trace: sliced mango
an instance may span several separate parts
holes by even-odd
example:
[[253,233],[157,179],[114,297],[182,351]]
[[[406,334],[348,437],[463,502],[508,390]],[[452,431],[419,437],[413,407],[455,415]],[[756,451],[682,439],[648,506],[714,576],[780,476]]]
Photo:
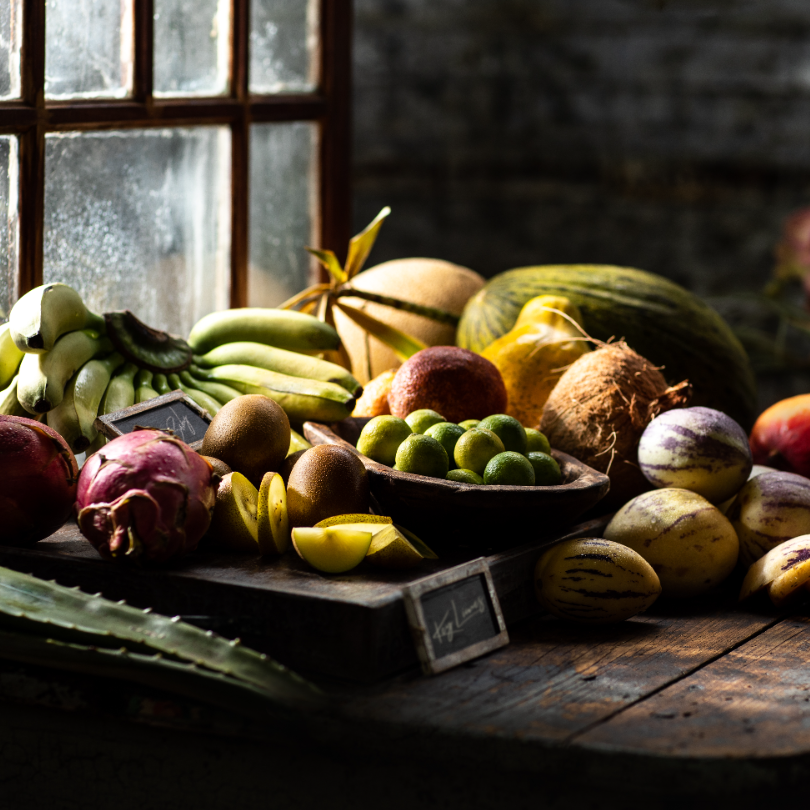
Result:
[[365,557],[372,542],[372,532],[349,529],[342,526],[323,528],[295,527],[292,532],[293,543],[298,555],[319,571],[336,574],[348,571],[356,567]]

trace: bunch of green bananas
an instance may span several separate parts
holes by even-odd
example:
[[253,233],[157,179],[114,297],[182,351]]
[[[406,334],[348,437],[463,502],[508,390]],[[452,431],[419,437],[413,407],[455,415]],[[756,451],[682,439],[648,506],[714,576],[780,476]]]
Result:
[[[335,421],[349,416],[362,389],[356,379],[343,368],[313,355],[338,348],[340,340],[334,328],[307,314],[267,308],[247,308],[214,313],[201,319],[192,330],[187,342],[147,328],[131,315],[122,321],[118,312],[102,317],[88,310],[77,292],[66,284],[56,283],[40,286],[20,298],[11,311],[8,322],[0,326],[0,413],[42,418],[64,436],[74,452],[93,451],[105,443],[95,427],[96,418],[179,388],[213,416],[225,403],[242,394],[265,394],[282,406],[295,426],[305,421]],[[127,328],[134,321],[138,328]]]

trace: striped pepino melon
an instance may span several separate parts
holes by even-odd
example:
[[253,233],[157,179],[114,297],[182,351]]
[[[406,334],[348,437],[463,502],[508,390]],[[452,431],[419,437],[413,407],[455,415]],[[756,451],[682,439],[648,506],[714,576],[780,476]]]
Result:
[[545,609],[558,618],[587,623],[607,623],[625,620],[647,609],[661,593],[661,585],[657,574],[646,560],[635,551],[618,543],[600,538],[580,538],[566,541],[553,546],[541,556],[535,567],[534,582],[537,599]]
[[551,265],[514,269],[495,276],[467,302],[457,331],[457,345],[478,352],[512,328],[523,305],[538,295],[564,295],[581,311],[585,331],[593,338],[604,341],[623,337],[632,349],[659,366],[670,385],[689,378],[694,390],[692,404],[714,408],[728,414],[748,432],[757,414],[755,377],[746,352],[722,317],[690,291],[660,276],[640,270],[603,265]]

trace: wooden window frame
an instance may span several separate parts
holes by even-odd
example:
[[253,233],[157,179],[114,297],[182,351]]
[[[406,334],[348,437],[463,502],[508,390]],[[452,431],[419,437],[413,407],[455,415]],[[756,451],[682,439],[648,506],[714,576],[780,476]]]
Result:
[[0,135],[16,135],[19,140],[19,235],[17,292],[18,296],[43,283],[43,237],[45,178],[45,135],[54,132],[228,124],[232,134],[231,290],[230,307],[247,306],[249,163],[250,124],[307,120],[319,124],[319,218],[317,226],[321,246],[332,248],[343,260],[351,230],[350,178],[350,111],[352,0],[321,0],[319,90],[310,94],[250,95],[248,85],[250,0],[231,0],[231,32],[229,79],[230,93],[219,97],[157,98],[153,97],[153,0],[134,0],[134,85],[131,97],[119,100],[46,101],[44,92],[45,72],[45,0],[22,0],[21,99],[0,102]]

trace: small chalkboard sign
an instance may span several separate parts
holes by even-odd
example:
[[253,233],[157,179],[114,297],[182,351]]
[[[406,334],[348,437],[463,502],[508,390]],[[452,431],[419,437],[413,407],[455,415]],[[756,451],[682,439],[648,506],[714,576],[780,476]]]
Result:
[[409,624],[423,671],[427,674],[437,674],[509,643],[509,638],[489,568],[484,559],[480,558],[415,582],[403,589],[403,597]]
[[100,433],[110,439],[132,432],[136,427],[151,428],[168,431],[195,450],[200,450],[205,433],[211,421],[211,416],[180,389],[169,393],[131,406],[116,412],[99,416],[94,423]]

